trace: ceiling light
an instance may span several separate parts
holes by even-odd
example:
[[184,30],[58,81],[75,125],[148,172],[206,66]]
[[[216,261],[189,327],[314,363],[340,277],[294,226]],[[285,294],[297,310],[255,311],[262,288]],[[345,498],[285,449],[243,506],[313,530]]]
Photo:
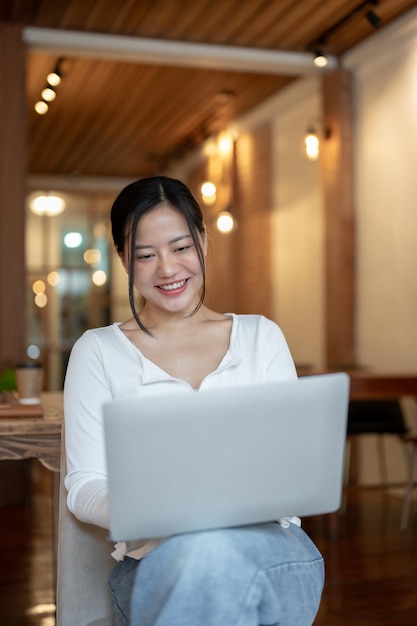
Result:
[[107,275],[105,271],[101,270],[97,270],[93,273],[92,277],[92,281],[95,285],[100,286],[104,285],[107,281]]
[[62,77],[60,69],[60,66],[62,59],[60,59],[57,64],[55,68],[52,72],[47,75],[47,80],[48,84],[54,87],[60,84]]
[[201,184],[201,192],[202,198],[204,203],[208,205],[216,203],[216,194],[217,190],[215,184],[209,181],[207,181]]
[[102,254],[100,250],[91,248],[92,249],[87,249],[84,253],[83,258],[86,263],[90,265],[96,265],[100,263],[102,258]]
[[35,281],[32,286],[32,290],[34,294],[44,293],[46,289],[46,286],[43,280],[38,279],[38,280]]
[[77,248],[82,244],[83,238],[80,232],[68,232],[64,237],[64,245],[69,248]]
[[223,133],[219,138],[218,143],[218,150],[220,155],[224,156],[228,156],[231,152],[233,148],[233,140],[231,136],[227,134]]
[[324,67],[328,64],[328,60],[325,54],[319,48],[323,46],[330,45],[329,42],[334,39],[336,34],[339,30],[344,29],[349,22],[358,16],[365,17],[373,27],[378,28],[383,23],[374,9],[379,5],[379,0],[363,0],[334,24],[328,28],[317,38],[307,45],[305,48],[314,54],[314,64],[319,67]]
[[41,95],[43,99],[47,102],[49,102],[53,101],[56,97],[56,92],[51,87],[47,87],[42,90]]
[[35,305],[40,308],[44,308],[47,305],[48,299],[45,293],[39,293],[41,294],[36,294],[34,298]]
[[306,133],[304,138],[305,148],[305,152],[308,159],[312,161],[317,161],[319,154],[319,148],[320,144],[317,132],[313,129],[309,129]]
[[47,277],[48,284],[54,287],[58,285],[60,281],[60,275],[58,271],[54,271],[54,270],[50,272],[49,273]]
[[50,86],[54,87],[60,84],[61,80],[61,76],[55,71],[47,75],[47,81]]
[[44,115],[48,110],[48,103],[52,102],[56,97],[56,93],[55,88],[61,83],[62,77],[61,73],[60,68],[63,58],[60,58],[57,63],[54,70],[48,74],[46,80],[47,84],[41,93],[42,100],[37,102],[34,107],[36,112],[41,115]]
[[328,140],[331,136],[331,130],[323,124],[323,120],[319,117],[314,121],[310,121],[304,136],[304,147],[307,158],[312,161],[316,161],[318,159],[320,150],[320,144],[321,140]]
[[216,141],[213,137],[209,137],[211,138],[207,139],[203,147],[203,155],[208,158],[213,157],[217,155],[217,145]]
[[218,216],[216,221],[216,225],[218,230],[223,233],[228,233],[232,231],[235,226],[235,222],[232,214],[228,211],[222,211]]
[[56,65],[53,71],[48,74],[47,76],[47,80],[48,84],[54,87],[55,87],[61,83],[62,78],[62,74],[61,67],[64,61],[64,57],[60,57],[57,61]]
[[36,102],[36,103],[34,106],[35,111],[40,115],[44,115],[48,111],[49,107],[47,103],[46,102],[41,100],[41,101]]
[[48,216],[50,217],[58,215],[64,211],[65,207],[65,202],[63,198],[59,196],[53,195],[36,195],[30,202],[30,208],[33,213],[40,216]]
[[324,52],[322,50],[318,49],[317,49],[314,55],[313,62],[314,63],[316,67],[322,68],[327,66],[328,64],[328,59]]

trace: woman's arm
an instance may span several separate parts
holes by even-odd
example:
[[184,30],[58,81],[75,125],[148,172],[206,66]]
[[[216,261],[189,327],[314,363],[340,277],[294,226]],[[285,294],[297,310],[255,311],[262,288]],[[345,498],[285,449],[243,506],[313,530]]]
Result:
[[112,400],[111,387],[106,374],[102,350],[94,331],[89,331],[78,340],[72,350],[67,370],[64,389],[65,438],[67,461],[67,474],[65,480],[65,485],[68,491],[68,507],[79,520],[108,528],[107,478],[102,420],[102,407],[105,402]]
[[259,331],[259,341],[262,342],[265,357],[266,375],[268,381],[280,381],[293,380],[297,379],[297,374],[294,362],[291,353],[284,335],[279,326],[274,322],[262,316]]

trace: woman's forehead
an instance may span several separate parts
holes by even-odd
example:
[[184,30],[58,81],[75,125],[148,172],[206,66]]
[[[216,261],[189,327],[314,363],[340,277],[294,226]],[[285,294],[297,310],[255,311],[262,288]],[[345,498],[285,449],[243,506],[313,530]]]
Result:
[[138,222],[136,230],[136,238],[150,235],[154,236],[159,235],[177,230],[184,234],[190,234],[190,229],[186,219],[179,210],[166,203],[163,203],[153,208],[142,215]]

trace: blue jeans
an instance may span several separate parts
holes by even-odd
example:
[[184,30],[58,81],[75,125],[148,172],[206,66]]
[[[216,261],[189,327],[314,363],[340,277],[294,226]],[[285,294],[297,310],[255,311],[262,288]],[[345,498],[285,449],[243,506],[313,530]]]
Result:
[[261,625],[298,626],[311,626],[319,607],[324,581],[324,564],[322,556],[303,530],[292,524],[286,529],[275,523],[172,536],[139,561],[127,558],[117,564],[110,578],[116,626],[257,626]]

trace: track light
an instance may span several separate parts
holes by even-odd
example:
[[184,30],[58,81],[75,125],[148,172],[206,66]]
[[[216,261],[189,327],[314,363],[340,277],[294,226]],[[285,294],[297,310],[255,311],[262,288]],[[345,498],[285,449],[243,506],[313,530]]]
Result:
[[47,76],[47,82],[50,86],[54,87],[58,86],[61,82],[62,78],[61,65],[63,61],[63,58],[59,58],[54,70],[50,73]]
[[319,67],[325,67],[327,63],[326,55],[320,50],[320,46],[329,45],[330,40],[333,39],[338,31],[343,28],[354,18],[358,16],[365,17],[370,24],[375,28],[379,28],[382,24],[382,20],[374,9],[379,6],[379,0],[363,0],[347,14],[325,31],[316,39],[307,45],[307,50],[314,53],[314,64]]
[[46,114],[49,108],[48,104],[43,100],[40,100],[36,102],[34,106],[35,111],[40,115],[42,115]]
[[61,80],[62,80],[61,76],[56,69],[54,71],[48,74],[47,77],[47,82],[50,86],[54,87],[60,84]]
[[55,90],[48,86],[49,87],[44,88],[41,93],[42,98],[47,102],[51,102],[56,98],[56,94]]
[[326,67],[328,63],[328,59],[326,55],[321,49],[317,49],[314,55],[313,62],[316,66],[317,67],[321,68]]
[[374,10],[370,10],[366,13],[366,17],[369,22],[374,28],[378,28],[382,25],[382,21],[380,17],[376,14]]
[[61,69],[61,65],[64,59],[60,57],[57,62],[54,70],[47,75],[46,80],[46,87],[42,90],[41,95],[42,100],[39,100],[34,106],[36,112],[40,115],[44,115],[49,109],[49,105],[56,97],[56,87],[61,83],[62,77]]

